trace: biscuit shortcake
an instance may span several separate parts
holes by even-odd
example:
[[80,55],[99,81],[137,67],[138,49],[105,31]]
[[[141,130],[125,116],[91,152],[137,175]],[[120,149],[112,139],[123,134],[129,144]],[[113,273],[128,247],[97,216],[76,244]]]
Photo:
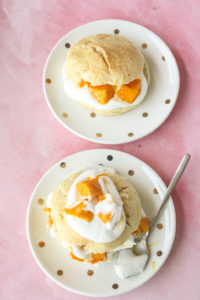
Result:
[[150,78],[148,66],[141,52],[132,42],[121,36],[109,34],[97,34],[95,35],[86,37],[77,42],[69,49],[64,67],[63,78],[64,76],[64,88],[67,95],[81,104],[104,115],[112,115],[121,114],[130,110],[137,106],[144,100],[149,84]]
[[124,249],[132,249],[134,244],[134,237],[141,232],[148,232],[149,225],[149,221],[144,215],[138,194],[135,188],[129,180],[117,173],[114,169],[96,166],[96,167],[80,171],[70,174],[48,198],[46,210],[49,216],[49,226],[53,234],[56,238],[69,253],[72,259],[93,264],[108,261],[118,252]]

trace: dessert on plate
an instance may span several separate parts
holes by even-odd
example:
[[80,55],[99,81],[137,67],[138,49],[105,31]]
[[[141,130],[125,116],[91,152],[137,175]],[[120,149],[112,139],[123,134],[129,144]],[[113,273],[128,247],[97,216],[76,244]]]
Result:
[[134,238],[142,232],[148,232],[149,225],[149,221],[146,217],[142,208],[138,194],[135,188],[129,180],[117,173],[114,169],[101,166],[96,166],[91,168],[73,173],[68,175],[55,191],[50,194],[47,200],[47,206],[44,210],[48,212],[48,225],[52,234],[68,252],[71,258],[82,263],[88,263],[97,265],[102,262],[113,263],[117,274],[124,279],[142,272],[145,266],[148,256],[146,245],[146,237],[141,242],[141,249],[140,253],[134,253]]
[[115,115],[124,113],[132,109],[141,103],[144,99],[149,85],[150,77],[147,63],[139,49],[130,41],[124,37],[118,35],[106,34],[97,34],[95,35],[86,37],[78,41],[69,49],[63,71],[64,85],[65,92],[69,97],[83,105],[104,115]]

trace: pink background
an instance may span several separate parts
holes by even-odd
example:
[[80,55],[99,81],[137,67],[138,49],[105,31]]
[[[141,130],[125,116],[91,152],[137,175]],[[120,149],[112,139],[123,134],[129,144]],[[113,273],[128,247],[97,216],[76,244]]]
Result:
[[[177,217],[177,229],[175,241],[172,251],[166,263],[154,278],[138,289],[123,295],[123,299],[179,299],[200,299],[199,269],[200,255],[200,237],[199,233],[200,219],[199,181],[200,155],[200,101],[199,96],[200,78],[199,74],[200,28],[199,16],[200,4],[198,0],[175,1],[171,0],[162,1],[150,0],[101,0],[75,0],[71,1],[41,0],[26,1],[1,0],[0,33],[1,38],[0,57],[1,64],[0,73],[1,90],[0,107],[0,133],[1,141],[0,154],[1,166],[0,171],[1,193],[0,218],[0,299],[86,299],[87,297],[80,296],[67,291],[53,283],[39,268],[32,256],[27,241],[25,229],[26,209],[33,189],[40,177],[56,162],[66,156],[81,150],[97,148],[112,148],[130,153],[145,161],[158,172],[167,184],[183,155],[187,152],[191,153],[192,158],[186,171],[173,194]],[[156,33],[169,45],[177,60],[181,77],[180,91],[177,103],[169,118],[160,128],[150,135],[138,141],[123,145],[113,146],[100,145],[86,141],[67,131],[55,118],[47,107],[42,90],[42,72],[49,51],[62,36],[75,27],[90,21],[108,18],[117,18],[135,22],[147,27]]]

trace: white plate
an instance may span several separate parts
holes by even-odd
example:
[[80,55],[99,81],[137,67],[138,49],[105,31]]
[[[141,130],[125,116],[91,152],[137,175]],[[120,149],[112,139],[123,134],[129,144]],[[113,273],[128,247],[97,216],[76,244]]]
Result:
[[[77,135],[88,140],[99,143],[110,144],[120,144],[136,140],[149,134],[159,127],[166,119],[172,110],[175,104],[179,89],[179,73],[175,58],[165,43],[156,35],[151,31],[140,25],[122,20],[100,20],[83,25],[73,30],[64,36],[55,46],[49,55],[44,69],[43,80],[44,93],[48,104],[51,110],[58,120],[68,129]],[[129,112],[122,115],[107,117],[99,115],[95,117],[91,117],[92,111],[84,107],[66,96],[64,92],[62,73],[63,67],[68,49],[64,46],[68,43],[72,46],[77,41],[86,36],[101,33],[106,33],[113,34],[116,28],[119,30],[119,34],[127,38],[138,46],[141,50],[149,66],[151,79],[150,85],[145,100],[137,107]],[[51,79],[51,84],[47,83],[45,79]],[[144,43],[148,47],[144,49],[141,47]],[[64,118],[63,113],[69,116]]]
[[[115,168],[120,174],[129,178],[134,184],[138,190],[145,213],[151,219],[158,206],[159,206],[166,187],[162,180],[150,167],[140,160],[128,154],[122,152],[106,149],[98,149],[80,152],[67,157],[62,161],[67,165],[64,168],[60,166],[61,162],[58,163],[47,172],[36,186],[31,198],[27,213],[27,232],[29,244],[33,255],[40,267],[50,278],[63,287],[77,293],[90,296],[103,297],[121,294],[129,291],[141,285],[152,277],[160,268],[164,263],[170,252],[174,239],[176,222],[175,221],[175,212],[172,198],[167,205],[166,209],[159,221],[164,227],[160,230],[156,227],[152,233],[149,240],[150,248],[150,259],[143,273],[130,279],[124,280],[120,280],[115,273],[113,265],[104,263],[97,267],[72,260],[68,255],[67,251],[51,236],[49,230],[46,226],[47,222],[47,216],[43,209],[46,205],[47,196],[52,191],[57,188],[58,184],[70,173],[82,168],[94,165],[101,164]],[[87,270],[94,270],[93,276],[87,276]],[[63,270],[63,276],[57,276],[57,270]],[[39,204],[37,200],[41,198],[44,199],[44,204]],[[38,243],[42,241],[45,242],[45,246],[41,248]],[[163,251],[161,256],[156,255],[156,251]],[[134,175],[129,175],[130,169],[134,171]],[[118,288],[114,289],[112,284],[117,284]],[[156,187],[158,194],[154,194],[155,190]]]

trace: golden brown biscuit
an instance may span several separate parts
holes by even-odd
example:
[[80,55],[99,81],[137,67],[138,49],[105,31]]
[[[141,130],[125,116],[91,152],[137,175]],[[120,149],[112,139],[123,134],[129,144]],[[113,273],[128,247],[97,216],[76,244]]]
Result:
[[140,79],[144,64],[144,59],[139,49],[128,40],[122,36],[109,34],[98,34],[86,37],[75,43],[72,48],[68,52],[67,57],[67,61],[64,68],[66,74],[76,85],[82,80],[89,82],[93,86],[97,86],[106,84],[117,85],[127,84],[136,79]]
[[83,172],[81,171],[74,174],[69,175],[60,185],[57,190],[53,193],[51,201],[51,214],[56,235],[59,241],[62,242],[63,240],[69,244],[74,244],[79,246],[83,246],[91,252],[96,253],[106,252],[110,252],[125,242],[131,234],[131,233],[137,229],[140,222],[141,216],[141,206],[140,202],[139,197],[136,190],[130,181],[116,173],[112,174],[107,172],[107,174],[113,181],[120,195],[123,202],[124,210],[126,218],[126,226],[124,231],[119,238],[114,241],[107,243],[101,243],[92,241],[85,238],[81,236],[70,227],[65,218],[64,214],[61,210],[65,207],[67,200],[67,196],[73,181]]

